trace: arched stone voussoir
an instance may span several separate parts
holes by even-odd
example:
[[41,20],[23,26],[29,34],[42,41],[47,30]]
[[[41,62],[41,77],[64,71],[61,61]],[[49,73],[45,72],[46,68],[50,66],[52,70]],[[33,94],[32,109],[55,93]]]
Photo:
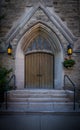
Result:
[[44,23],[39,22],[34,25],[23,35],[22,40],[23,41],[21,47],[24,52],[25,52],[28,46],[34,39],[35,38],[39,35],[40,35],[48,40],[48,41],[51,45],[54,51],[55,49],[56,52],[61,50],[61,44],[60,40],[54,31],[50,28],[49,27],[49,26],[42,24]]

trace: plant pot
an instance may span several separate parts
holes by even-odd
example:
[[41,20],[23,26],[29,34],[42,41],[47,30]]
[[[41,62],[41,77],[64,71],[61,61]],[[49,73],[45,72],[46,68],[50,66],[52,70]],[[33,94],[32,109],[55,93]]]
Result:
[[74,66],[75,62],[75,61],[71,59],[68,59],[64,61],[63,64],[65,68],[70,68]]

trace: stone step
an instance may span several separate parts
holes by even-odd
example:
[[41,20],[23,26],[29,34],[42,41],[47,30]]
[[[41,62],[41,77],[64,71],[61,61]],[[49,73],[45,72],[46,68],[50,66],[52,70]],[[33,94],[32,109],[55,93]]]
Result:
[[[8,110],[15,111],[26,111],[24,112],[29,111],[34,111],[38,112],[43,111],[55,111],[53,112],[59,111],[57,112],[62,111],[62,112],[65,111],[70,111],[71,110],[72,112],[73,108],[73,102],[69,102],[65,103],[61,102],[44,102],[46,103],[40,102],[41,103],[37,102],[39,103],[33,102],[35,103],[29,102],[30,103],[26,102],[8,102]],[[5,104],[4,105],[5,107]],[[77,107],[77,104],[76,105]]]
[[64,94],[65,92],[65,90],[58,90],[46,89],[48,90],[44,89],[39,90],[41,89],[32,89],[34,90],[30,89],[32,90],[26,89],[28,90],[25,89],[23,90],[16,90],[8,91],[9,94],[57,94],[55,93],[60,94]]
[[37,98],[44,97],[42,98],[50,97],[48,98],[53,97],[66,97],[66,94],[64,90],[13,90],[8,92],[8,97],[12,98],[13,97],[20,98],[18,97],[22,98],[26,97],[27,98],[31,97],[32,98]]
[[59,97],[54,98],[56,97],[52,98],[40,98],[42,97],[38,98],[18,98],[12,97],[14,98],[9,98],[8,101],[17,102],[23,102],[21,101],[26,102],[67,102],[71,101],[67,98],[63,97],[64,98],[57,98]]
[[58,97],[59,98],[66,97],[66,94],[65,93],[61,94],[57,93],[51,94],[25,94],[27,93],[23,94],[18,94],[20,93],[16,94],[8,94],[9,99],[10,98],[14,97],[17,98],[53,98]]

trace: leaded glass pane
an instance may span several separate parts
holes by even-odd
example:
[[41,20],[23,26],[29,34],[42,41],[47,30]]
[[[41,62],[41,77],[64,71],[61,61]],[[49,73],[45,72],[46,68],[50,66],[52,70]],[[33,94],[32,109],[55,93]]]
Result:
[[33,40],[29,45],[26,51],[28,52],[34,50],[47,50],[52,51],[51,47],[48,41],[49,40],[47,40],[41,36],[39,36]]

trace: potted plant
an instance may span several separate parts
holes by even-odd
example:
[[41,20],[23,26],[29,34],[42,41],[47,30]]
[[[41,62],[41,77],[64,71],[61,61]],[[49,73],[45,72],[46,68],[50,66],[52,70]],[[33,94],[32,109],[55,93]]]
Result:
[[9,70],[4,67],[0,66],[0,105],[4,100],[4,93],[6,89],[5,86],[8,80],[8,77],[9,75],[12,71],[12,69],[9,69]]
[[69,67],[73,67],[75,63],[75,60],[71,59],[65,59],[63,63],[64,67],[69,68]]

